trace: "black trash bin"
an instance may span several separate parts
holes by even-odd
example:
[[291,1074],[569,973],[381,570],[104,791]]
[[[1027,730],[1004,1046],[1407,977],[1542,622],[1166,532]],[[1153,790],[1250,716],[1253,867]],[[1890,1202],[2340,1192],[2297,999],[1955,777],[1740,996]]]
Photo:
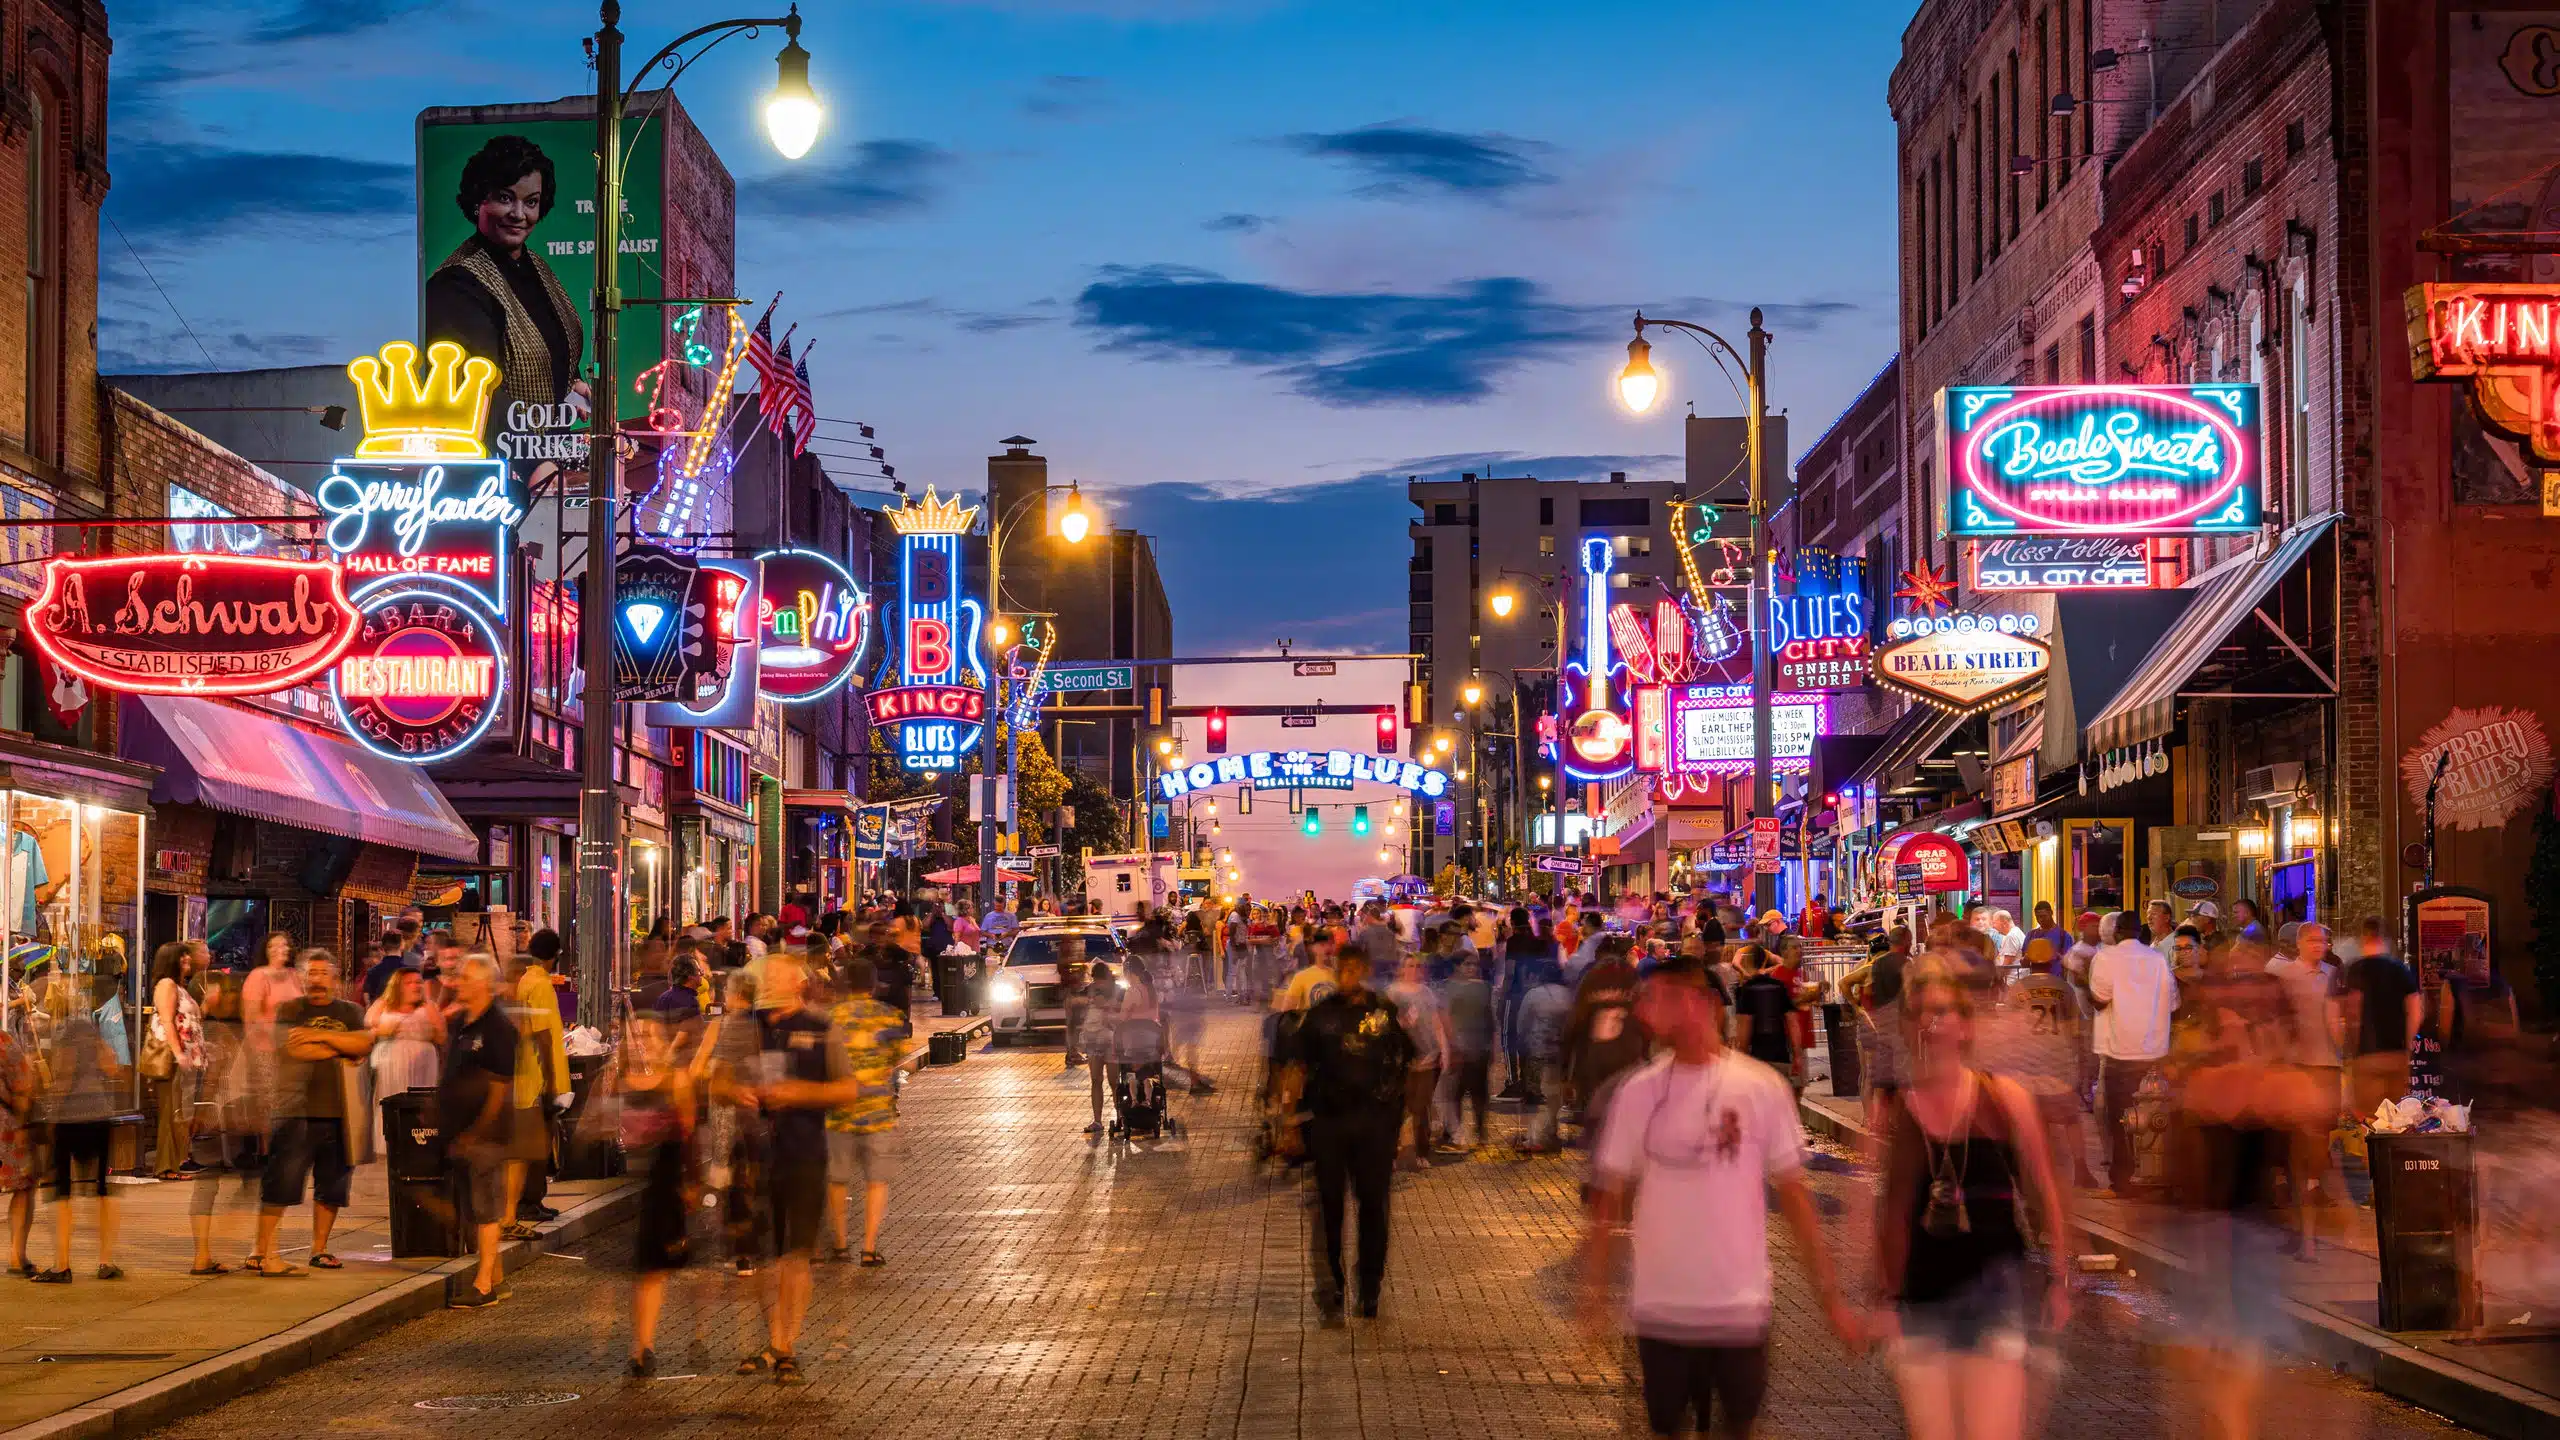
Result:
[[387,1145],[386,1166],[389,1189],[390,1241],[394,1258],[425,1256],[451,1257],[465,1253],[466,1217],[459,1211],[463,1188],[450,1169],[447,1139],[439,1122],[434,1090],[413,1089],[384,1097],[381,1101]]
[[935,1066],[961,1063],[966,1059],[967,1043],[964,1034],[955,1030],[933,1033],[928,1039],[928,1061]]
[[588,1180],[610,1178],[624,1173],[618,1137],[609,1135],[598,1139],[580,1141],[578,1123],[611,1056],[572,1056],[569,1061],[573,1098],[571,1107],[560,1117],[556,1149],[558,1178],[565,1180]]
[[1862,1069],[1859,1041],[1860,1018],[1856,1009],[1849,1004],[1833,1002],[1822,1006],[1824,1030],[1829,1057],[1831,1090],[1834,1097],[1853,1098],[1861,1093]]
[[2479,1285],[2475,1267],[2476,1197],[2471,1134],[2368,1134],[2379,1255],[2379,1324],[2386,1331],[2471,1329],[2480,1323]]

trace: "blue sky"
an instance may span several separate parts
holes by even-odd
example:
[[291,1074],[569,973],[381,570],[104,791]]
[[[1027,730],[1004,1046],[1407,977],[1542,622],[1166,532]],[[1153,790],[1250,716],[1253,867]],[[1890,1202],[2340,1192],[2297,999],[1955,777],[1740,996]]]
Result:
[[[826,414],[873,423],[904,479],[976,488],[999,438],[1023,433],[1123,523],[1158,535],[1185,652],[1300,644],[1403,648],[1404,475],[1491,469],[1559,478],[1676,467],[1676,419],[1630,420],[1607,394],[1635,306],[1740,331],[1751,303],[1772,311],[1772,403],[1791,412],[1798,445],[1814,439],[1893,347],[1893,132],[1882,94],[1910,4],[1337,3],[1333,0],[823,0],[803,32],[830,123],[808,160],[782,163],[753,126],[779,38],[731,41],[684,76],[680,93],[740,180],[740,293],[786,292],[783,312],[819,341],[810,367]],[[590,85],[579,51],[592,6],[452,0],[126,0],[117,6],[101,342],[110,370],[333,362],[414,325],[413,118],[424,106],[552,98]],[[1671,399],[1729,413],[1737,402],[1699,353],[1664,344]],[[636,57],[720,10],[637,0],[624,16]]]

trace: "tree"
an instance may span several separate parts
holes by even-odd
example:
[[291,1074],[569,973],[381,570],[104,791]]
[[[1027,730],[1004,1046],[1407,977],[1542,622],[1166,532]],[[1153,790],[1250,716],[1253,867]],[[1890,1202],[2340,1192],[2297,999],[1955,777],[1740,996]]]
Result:
[[1068,776],[1064,803],[1074,811],[1075,821],[1060,837],[1062,887],[1070,890],[1082,884],[1081,850],[1089,848],[1098,854],[1117,854],[1126,847],[1120,805],[1101,782],[1079,771]]
[[939,777],[906,770],[886,742],[883,728],[875,726],[869,729],[867,782],[863,798],[870,803],[881,803],[937,793]]
[[2560,816],[2548,801],[2538,811],[2534,824],[2534,845],[2525,878],[2526,897],[2534,927],[2531,949],[2535,986],[2546,1013],[2560,1013]]
[[1463,892],[1463,878],[1455,861],[1444,864],[1432,882],[1433,893],[1445,896],[1454,896]]
[[[1018,831],[1024,844],[1043,842],[1048,836],[1047,814],[1066,802],[1070,782],[1049,753],[1042,736],[1036,728],[1023,729],[1015,762],[1015,809]],[[1001,764],[1008,741],[1011,727],[1000,723],[996,728],[996,750]],[[972,775],[979,773],[974,753],[967,770]]]

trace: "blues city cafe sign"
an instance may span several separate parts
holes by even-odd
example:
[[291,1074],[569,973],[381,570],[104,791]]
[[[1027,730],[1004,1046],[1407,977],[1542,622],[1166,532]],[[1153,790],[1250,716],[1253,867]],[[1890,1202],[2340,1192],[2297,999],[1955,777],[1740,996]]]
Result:
[[1426,799],[1437,799],[1449,790],[1448,774],[1410,761],[1343,750],[1314,751],[1296,750],[1222,756],[1166,772],[1157,778],[1160,797],[1168,801],[1218,785],[1247,784],[1258,790],[1316,789],[1347,790],[1361,782],[1394,786]]
[[367,748],[393,759],[422,764],[455,756],[474,746],[498,716],[503,688],[504,649],[493,624],[471,604],[443,592],[419,588],[379,593],[364,604],[359,637],[331,674],[331,690],[344,728]]
[[1984,539],[1970,546],[1973,589],[1980,592],[2079,590],[2127,590],[2155,588],[2156,582],[2147,541],[2137,536],[2035,536]]
[[886,513],[900,536],[901,581],[897,623],[888,629],[898,685],[876,688],[870,700],[874,722],[888,725],[903,768],[919,771],[953,771],[978,742],[984,723],[983,694],[965,703],[955,693],[978,692],[985,682],[978,651],[985,610],[976,599],[962,594],[962,539],[974,531],[978,507],[964,507],[957,496],[941,499],[930,486],[925,496]]
[[26,611],[29,638],[54,664],[93,683],[127,692],[220,696],[262,694],[291,688],[323,675],[356,639],[358,617],[333,563],[216,553],[156,554],[87,559],[60,557],[46,562],[43,591]]
[[2018,534],[2211,534],[2251,532],[2263,521],[2259,388],[2248,383],[2193,386],[1950,387],[1939,391],[1940,470],[1948,479],[1946,534],[1958,537],[1994,537]]
[[2044,682],[2051,663],[2050,648],[2034,634],[2040,627],[2035,615],[1964,615],[1897,618],[1888,629],[1889,641],[1877,650],[1874,660],[1876,678],[1888,687],[1939,708],[1962,713],[1973,713],[2021,696]]

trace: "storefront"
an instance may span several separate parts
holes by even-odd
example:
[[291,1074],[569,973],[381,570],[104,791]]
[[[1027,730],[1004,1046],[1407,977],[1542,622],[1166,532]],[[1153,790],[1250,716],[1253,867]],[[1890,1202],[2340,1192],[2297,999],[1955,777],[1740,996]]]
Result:
[[151,767],[12,736],[0,736],[0,830],[8,834],[6,867],[0,871],[0,1018],[13,1026],[27,1025],[35,1039],[48,1018],[121,1000],[129,1036],[138,1016],[149,945],[155,938],[143,924]]
[[850,908],[852,891],[852,813],[858,802],[843,790],[787,789],[780,791],[784,904],[799,904],[812,921],[829,910]]

